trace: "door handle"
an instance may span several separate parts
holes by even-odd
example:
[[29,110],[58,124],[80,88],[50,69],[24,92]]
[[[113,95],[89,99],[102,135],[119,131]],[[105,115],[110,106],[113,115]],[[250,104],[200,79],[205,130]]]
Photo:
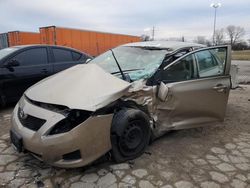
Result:
[[219,84],[215,86],[212,88],[218,92],[225,92],[228,87],[227,86],[222,84]]
[[48,73],[48,70],[44,68],[44,69],[41,70],[41,73],[45,73],[44,74]]

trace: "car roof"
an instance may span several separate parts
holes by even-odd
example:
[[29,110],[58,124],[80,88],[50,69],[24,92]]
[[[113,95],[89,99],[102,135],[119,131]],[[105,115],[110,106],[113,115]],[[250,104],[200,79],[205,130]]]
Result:
[[129,43],[121,46],[138,47],[149,47],[163,49],[167,49],[169,51],[174,51],[182,48],[195,47],[205,47],[205,45],[201,45],[201,44],[187,42],[171,41],[147,41],[143,42]]
[[77,49],[66,46],[55,45],[41,44],[34,44],[30,45],[22,45],[12,46],[8,48],[16,48],[20,49],[32,47],[40,47],[38,46],[43,47],[49,47],[47,46],[52,47],[56,47],[68,49],[76,51],[81,53],[84,54],[88,55],[88,54]]

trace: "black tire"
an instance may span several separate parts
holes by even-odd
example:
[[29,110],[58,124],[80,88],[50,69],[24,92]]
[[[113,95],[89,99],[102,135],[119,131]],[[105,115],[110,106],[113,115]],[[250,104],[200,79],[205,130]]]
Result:
[[114,115],[111,128],[112,155],[113,159],[117,162],[121,162],[133,159],[143,154],[145,150],[149,143],[151,132],[149,117],[142,111],[137,109],[131,109],[127,108],[119,111]]
[[0,93],[0,107],[2,108],[6,106],[6,102],[5,98],[1,92]]

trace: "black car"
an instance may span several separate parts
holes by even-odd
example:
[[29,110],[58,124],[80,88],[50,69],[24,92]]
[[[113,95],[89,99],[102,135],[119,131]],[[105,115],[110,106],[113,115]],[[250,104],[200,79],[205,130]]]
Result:
[[40,80],[46,77],[68,68],[77,64],[85,63],[88,59],[92,59],[92,57],[86,54],[75,49],[65,47],[61,46],[35,45],[25,45],[23,46],[16,46],[7,48],[0,50],[0,106],[3,106],[7,103],[11,102],[15,102],[21,97],[23,93],[26,89]]

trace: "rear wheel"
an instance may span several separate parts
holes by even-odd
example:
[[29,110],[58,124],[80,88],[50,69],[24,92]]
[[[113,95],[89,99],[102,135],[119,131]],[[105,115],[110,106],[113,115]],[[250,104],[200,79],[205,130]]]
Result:
[[116,162],[120,162],[136,158],[142,154],[149,143],[151,130],[150,128],[150,124],[148,116],[140,110],[136,109],[122,109],[114,115],[112,123],[111,132],[112,154],[113,157]]
[[6,106],[6,101],[4,96],[0,91],[0,107],[2,107]]

